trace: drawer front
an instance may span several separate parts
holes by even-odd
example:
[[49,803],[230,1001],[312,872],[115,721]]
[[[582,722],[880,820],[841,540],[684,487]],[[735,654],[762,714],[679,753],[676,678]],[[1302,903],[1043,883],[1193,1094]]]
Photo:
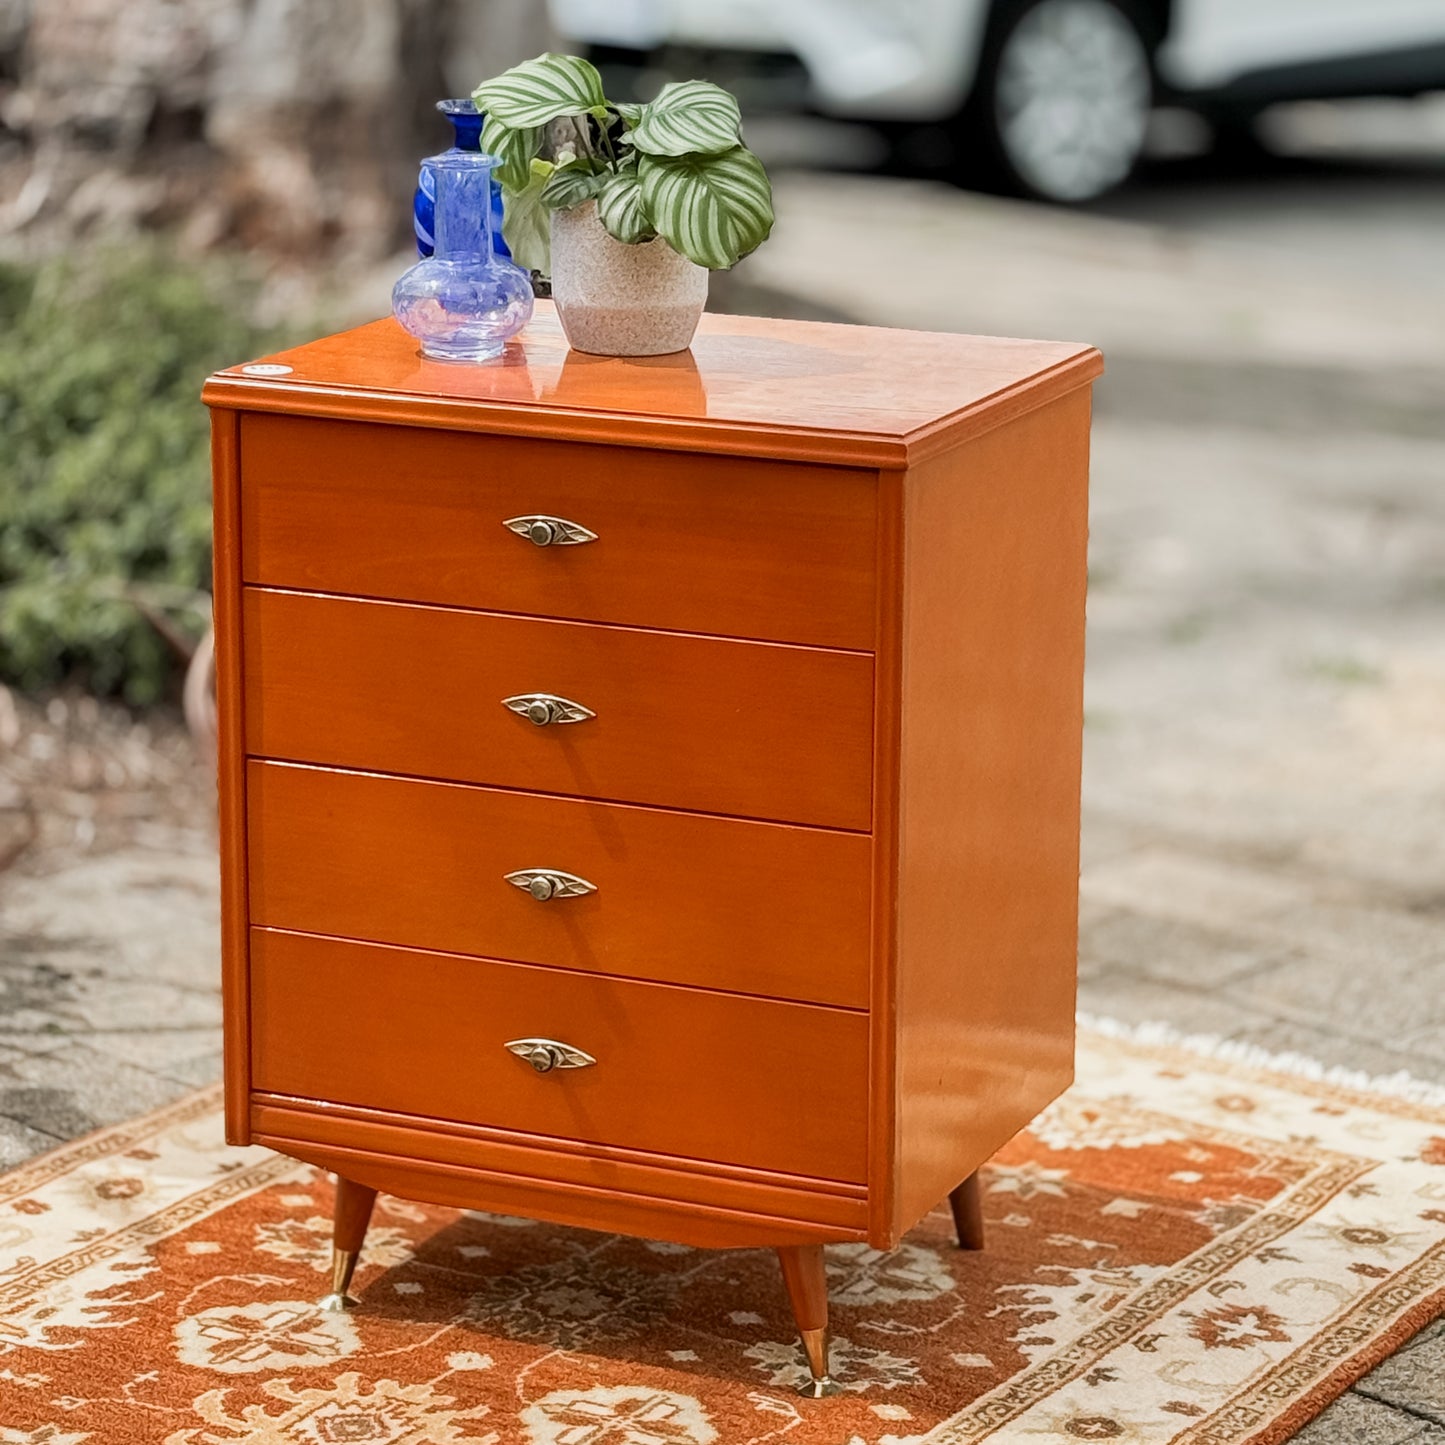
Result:
[[[868,650],[874,646],[875,484],[872,472],[777,462],[256,414],[242,417],[243,577],[256,584],[466,606],[487,610]],[[537,515],[558,516],[596,533],[595,543],[539,546],[503,527],[508,519]]]
[[[255,924],[860,1008],[868,1004],[870,840],[864,835],[254,761],[247,772],[250,917]],[[595,891],[540,900],[506,880],[506,875],[539,867],[562,871],[593,885]]]
[[[842,1181],[863,1182],[866,1168],[867,1015],[853,1012],[253,929],[251,951],[253,1087],[261,1091]],[[508,1041],[554,1039],[595,1058],[593,1066],[539,1072],[505,1047]]]
[[[871,824],[872,658],[867,655],[249,589],[244,602],[246,749],[254,755],[865,831]],[[503,699],[533,693],[560,694],[595,713],[585,721],[538,726],[503,706]]]

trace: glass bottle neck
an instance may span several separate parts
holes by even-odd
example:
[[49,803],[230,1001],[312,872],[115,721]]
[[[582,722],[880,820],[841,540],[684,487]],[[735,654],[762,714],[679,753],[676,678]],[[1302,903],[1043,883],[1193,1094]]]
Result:
[[435,256],[445,260],[486,260],[492,255],[491,173],[489,165],[458,166],[438,165],[434,170],[436,183]]
[[453,129],[455,148],[466,151],[476,152],[480,150],[480,133],[484,118],[480,113],[448,113],[447,118]]

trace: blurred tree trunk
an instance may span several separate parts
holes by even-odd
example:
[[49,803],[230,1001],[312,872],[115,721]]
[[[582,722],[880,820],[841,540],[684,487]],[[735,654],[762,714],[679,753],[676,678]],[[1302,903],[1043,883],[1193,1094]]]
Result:
[[47,249],[98,227],[177,227],[196,248],[235,242],[276,254],[344,256],[364,260],[392,253],[409,232],[409,199],[419,157],[445,146],[449,132],[432,110],[437,98],[468,92],[482,77],[546,46],[545,6],[538,0],[0,0],[0,229],[28,236]]

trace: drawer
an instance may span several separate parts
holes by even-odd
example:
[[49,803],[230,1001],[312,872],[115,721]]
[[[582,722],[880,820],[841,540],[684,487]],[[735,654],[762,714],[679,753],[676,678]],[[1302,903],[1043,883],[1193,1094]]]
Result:
[[[241,417],[243,569],[246,581],[274,586],[448,604],[495,611],[868,650],[874,646],[875,486],[873,473],[843,468],[258,414]],[[503,527],[508,518],[546,514],[575,522],[596,535],[595,543],[539,546]]]
[[[871,825],[872,661],[869,655],[357,600],[248,589],[243,606],[246,743],[252,755],[865,831]],[[538,726],[503,706],[503,699],[536,692],[561,695],[594,712],[586,721]]]
[[[865,1009],[868,999],[871,840],[865,835],[255,761],[250,763],[247,788],[250,915],[255,924]],[[595,885],[591,893],[539,900],[505,880],[508,873],[540,867],[557,869]]]
[[[266,1092],[849,1182],[865,1179],[868,1016],[861,1013],[255,929],[251,932],[252,1087]],[[505,1047],[510,1040],[555,1039],[595,1058],[594,1066],[540,1073]]]

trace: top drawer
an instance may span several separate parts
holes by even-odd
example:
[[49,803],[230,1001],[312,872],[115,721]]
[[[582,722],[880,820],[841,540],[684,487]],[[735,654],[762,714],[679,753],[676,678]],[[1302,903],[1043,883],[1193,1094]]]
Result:
[[[863,650],[874,648],[875,490],[873,474],[862,470],[265,414],[245,414],[241,420],[243,570],[245,581],[272,586],[471,607],[486,610]],[[507,520],[536,514],[566,519],[596,534],[597,540],[579,545],[538,545],[503,526]]]

